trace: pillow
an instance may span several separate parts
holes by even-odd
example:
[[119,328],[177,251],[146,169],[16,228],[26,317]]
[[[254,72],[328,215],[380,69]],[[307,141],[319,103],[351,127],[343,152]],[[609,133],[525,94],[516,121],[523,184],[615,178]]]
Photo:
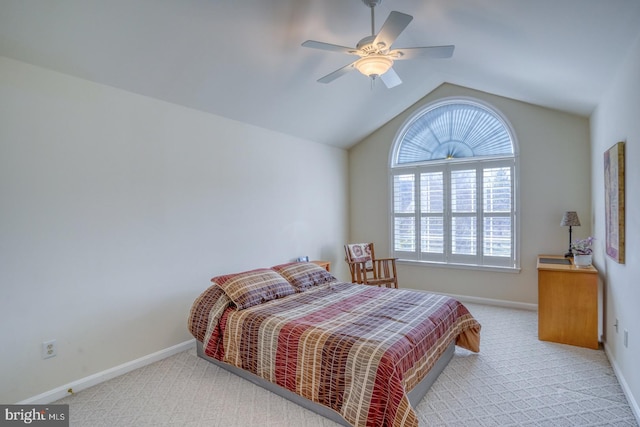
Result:
[[214,277],[210,280],[219,286],[233,302],[239,311],[243,309],[275,299],[296,293],[295,290],[284,278],[274,271],[269,269],[257,269],[254,270],[233,274]]
[[373,268],[371,252],[371,243],[358,243],[356,244],[348,244],[347,248],[349,252],[349,256],[352,262],[365,262],[365,269],[370,270]]
[[302,292],[311,287],[326,283],[337,281],[338,280],[325,269],[311,262],[297,262],[293,263],[281,264],[271,268],[280,274],[295,288],[296,292]]

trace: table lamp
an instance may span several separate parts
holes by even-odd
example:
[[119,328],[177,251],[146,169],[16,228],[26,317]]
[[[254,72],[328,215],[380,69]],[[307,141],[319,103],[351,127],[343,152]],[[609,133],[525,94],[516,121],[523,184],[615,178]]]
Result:
[[560,226],[569,226],[569,246],[568,251],[565,255],[565,257],[574,257],[571,249],[571,245],[572,237],[571,239],[572,231],[572,227],[581,225],[576,211],[566,211],[564,214]]

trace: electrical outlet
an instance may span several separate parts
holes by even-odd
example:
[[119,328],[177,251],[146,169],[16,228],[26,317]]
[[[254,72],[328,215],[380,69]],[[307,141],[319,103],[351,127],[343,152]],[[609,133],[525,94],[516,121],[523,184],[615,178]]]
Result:
[[56,340],[49,340],[51,341],[46,341],[42,343],[42,358],[44,359],[51,358],[57,356],[57,345]]
[[626,330],[624,330],[624,347],[627,348],[628,346],[628,331]]

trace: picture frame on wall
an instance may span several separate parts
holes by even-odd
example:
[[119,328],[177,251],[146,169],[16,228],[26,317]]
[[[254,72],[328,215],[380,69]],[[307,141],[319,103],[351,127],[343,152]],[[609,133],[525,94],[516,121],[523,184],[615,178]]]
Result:
[[606,253],[609,257],[623,265],[625,260],[625,169],[624,142],[619,142],[604,152],[605,218]]

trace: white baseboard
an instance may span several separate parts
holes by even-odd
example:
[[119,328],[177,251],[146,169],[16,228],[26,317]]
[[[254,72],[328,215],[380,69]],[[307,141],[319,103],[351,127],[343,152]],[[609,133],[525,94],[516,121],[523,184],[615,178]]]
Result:
[[48,404],[58,400],[67,396],[69,389],[73,389],[74,393],[96,385],[134,370],[164,359],[173,355],[190,349],[195,347],[195,338],[184,342],[120,365],[61,386],[54,389],[21,401],[17,404]]
[[640,407],[634,397],[627,383],[609,349],[608,345],[604,342],[604,350],[607,357],[612,367],[625,396],[636,419],[636,421],[640,426]]
[[503,300],[476,297],[459,295],[455,295],[451,294],[451,296],[457,299],[462,302],[474,303],[486,305],[496,306],[510,308],[521,309],[533,311],[538,311],[538,304],[525,303]]
[[411,289],[422,292],[433,293],[449,296],[458,300],[461,302],[474,303],[485,305],[495,306],[528,310],[533,311],[538,311],[538,304],[525,303],[503,300],[485,298],[461,295],[445,293],[441,293],[415,289]]

